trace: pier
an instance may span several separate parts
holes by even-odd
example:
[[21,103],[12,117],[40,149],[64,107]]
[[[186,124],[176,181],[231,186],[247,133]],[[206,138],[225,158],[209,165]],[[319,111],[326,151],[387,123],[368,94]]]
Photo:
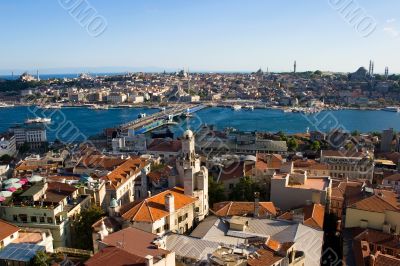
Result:
[[124,132],[129,131],[134,135],[144,134],[153,130],[159,127],[167,125],[171,125],[177,124],[174,119],[181,116],[190,117],[194,113],[203,109],[207,107],[206,105],[198,104],[200,105],[184,104],[177,106],[173,107],[164,109],[159,112],[152,115],[136,119],[127,123],[120,125],[120,129]]

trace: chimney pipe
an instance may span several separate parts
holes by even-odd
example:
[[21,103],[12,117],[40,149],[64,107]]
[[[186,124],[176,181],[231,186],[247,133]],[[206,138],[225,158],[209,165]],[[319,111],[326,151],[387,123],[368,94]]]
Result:
[[254,217],[258,217],[259,215],[259,198],[260,194],[259,192],[255,192],[254,195],[255,200],[254,201]]

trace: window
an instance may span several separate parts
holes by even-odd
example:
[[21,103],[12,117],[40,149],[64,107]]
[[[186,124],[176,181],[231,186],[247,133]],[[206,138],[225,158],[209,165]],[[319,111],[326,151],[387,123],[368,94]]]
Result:
[[37,221],[37,217],[35,216],[31,216],[30,218],[31,222],[36,223]]
[[20,221],[24,223],[27,223],[27,220],[28,218],[26,214],[20,214],[19,217]]
[[13,221],[17,221],[16,222],[18,221],[18,216],[17,215],[13,215]]
[[45,218],[44,217],[40,217],[40,223],[44,223],[45,222]]
[[169,230],[169,224],[165,224],[164,226],[164,230]]
[[52,217],[47,217],[47,223],[52,224],[53,222],[53,221]]

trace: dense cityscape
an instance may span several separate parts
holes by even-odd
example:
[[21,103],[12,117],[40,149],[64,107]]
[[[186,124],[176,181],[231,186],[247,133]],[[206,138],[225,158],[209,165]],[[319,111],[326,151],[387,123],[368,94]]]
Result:
[[99,0],[19,1],[3,0],[0,5],[1,44],[0,59],[0,266],[335,266],[400,266],[400,82],[398,48],[400,25],[397,19],[399,4],[359,0],[329,1],[243,1],[221,0],[184,1],[172,0],[103,1]]

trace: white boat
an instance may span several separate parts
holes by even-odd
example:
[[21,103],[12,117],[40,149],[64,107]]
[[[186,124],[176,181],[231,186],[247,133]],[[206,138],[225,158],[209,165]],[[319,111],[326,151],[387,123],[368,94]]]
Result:
[[0,103],[0,108],[8,108],[16,106],[14,104]]
[[142,118],[146,117],[146,113],[140,113],[138,116],[139,119]]
[[61,109],[61,105],[59,104],[47,104],[40,107],[43,109]]
[[98,110],[108,110],[109,107],[106,105],[99,105],[95,104],[91,106],[90,105],[89,109]]
[[238,105],[234,105],[233,104],[232,109],[236,111],[241,110],[242,106]]
[[244,107],[245,109],[250,110],[254,110],[254,106],[250,105],[248,105]]
[[51,119],[49,118],[42,118],[38,117],[36,118],[30,119],[26,119],[25,122],[27,124],[39,123],[43,123],[48,124],[46,123],[51,123]]
[[383,109],[382,109],[383,111],[394,112],[400,112],[400,108],[398,107],[390,106],[392,107],[386,107]]

